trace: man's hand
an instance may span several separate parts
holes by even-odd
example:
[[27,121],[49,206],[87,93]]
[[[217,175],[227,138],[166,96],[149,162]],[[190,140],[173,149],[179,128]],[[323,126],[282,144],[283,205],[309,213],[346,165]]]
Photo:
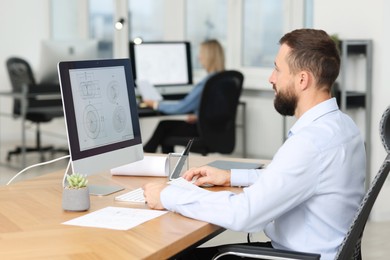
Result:
[[230,177],[231,175],[230,170],[223,170],[209,166],[201,166],[203,167],[193,168],[188,170],[188,171],[183,174],[183,178],[184,178],[189,181],[191,181],[194,177],[196,180],[195,185],[201,186],[211,184],[211,185],[226,186],[230,186],[231,182],[230,181]]
[[164,209],[164,208],[161,202],[160,197],[161,192],[167,185],[168,184],[160,183],[149,183],[143,186],[143,187],[145,199],[148,205],[151,209],[161,210]]

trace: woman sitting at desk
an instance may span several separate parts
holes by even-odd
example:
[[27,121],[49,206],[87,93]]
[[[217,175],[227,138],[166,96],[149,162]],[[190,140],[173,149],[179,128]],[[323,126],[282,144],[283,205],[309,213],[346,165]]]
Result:
[[181,120],[161,120],[149,141],[148,141],[144,147],[144,151],[152,153],[156,152],[158,146],[161,145],[163,154],[173,152],[173,147],[162,145],[165,138],[171,136],[195,137],[199,135],[197,129],[197,115],[200,101],[203,89],[206,82],[210,76],[218,72],[225,70],[224,59],[224,52],[222,46],[218,41],[213,39],[202,42],[200,46],[199,61],[202,66],[207,72],[207,76],[194,86],[192,90],[181,100],[175,102],[173,101],[160,101],[144,100],[143,102],[145,105],[165,114],[186,114],[190,113],[185,121]]

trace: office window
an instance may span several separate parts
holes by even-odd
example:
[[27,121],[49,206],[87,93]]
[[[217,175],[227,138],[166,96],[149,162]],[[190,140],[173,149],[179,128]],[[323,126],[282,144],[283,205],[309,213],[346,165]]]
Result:
[[76,0],[69,0],[65,1],[61,0],[50,0],[50,39],[53,40],[63,41],[64,40],[85,39],[87,33],[84,26],[86,23],[85,19],[84,21],[85,13],[83,2]]
[[244,0],[243,5],[242,44],[242,58],[241,62],[243,67],[272,67],[278,48],[278,42],[283,32],[283,19],[284,15],[283,8],[283,0]]
[[113,1],[101,0],[89,0],[89,38],[98,40],[98,56],[101,58],[113,58],[113,47],[114,27],[113,18],[114,10]]
[[195,68],[199,68],[201,67],[198,60],[199,44],[207,39],[214,38],[220,41],[226,52],[227,30],[227,15],[228,1],[224,0],[199,0],[195,1],[186,1],[186,29],[187,39],[192,43],[192,60]]
[[313,4],[314,6],[313,0],[305,0],[304,3],[304,27],[309,28],[313,28]]
[[164,25],[164,0],[129,0],[129,36],[130,40],[140,36],[144,41],[157,41],[163,39]]
[[[163,19],[164,15],[163,11],[163,0],[142,0],[144,1],[128,0],[129,16],[128,15],[129,28],[129,35],[130,41],[136,37],[140,37],[145,41],[157,41],[163,39]],[[112,58],[113,56],[114,20],[114,1],[100,0],[89,0],[89,14],[90,18],[89,22],[90,32],[90,38],[99,40],[99,56],[102,58]]]

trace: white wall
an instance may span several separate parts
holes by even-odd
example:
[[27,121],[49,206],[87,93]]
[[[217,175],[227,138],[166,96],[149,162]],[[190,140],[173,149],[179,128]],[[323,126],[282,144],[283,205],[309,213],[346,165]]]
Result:
[[[0,58],[3,65],[6,59],[11,55],[16,55],[24,57],[27,57],[34,67],[38,65],[40,39],[49,39],[49,6],[48,4],[49,0],[37,0],[33,1],[19,0],[7,0],[0,3],[0,23],[1,43]],[[1,77],[1,85],[4,85],[4,81],[8,80],[5,67],[0,65]]]
[[[390,20],[388,11],[390,7],[389,1],[381,0],[373,0],[369,1],[361,0],[346,0],[342,1],[332,0],[326,1],[314,1],[314,27],[325,29],[329,34],[337,33],[341,39],[373,39],[373,64],[372,113],[371,118],[372,122],[371,131],[371,176],[376,174],[382,161],[385,157],[385,153],[378,134],[379,132],[378,128],[380,119],[383,112],[390,103],[390,89],[388,86],[388,67],[385,63],[389,60],[390,56],[388,48],[390,41],[390,32],[388,28]],[[388,204],[385,200],[390,194],[390,185],[388,180],[377,201],[371,216],[372,220],[390,220],[390,208]]]
[[[15,56],[26,59],[35,73],[38,69],[40,58],[40,45],[42,40],[50,39],[50,0],[36,0],[32,1],[26,0],[4,0],[0,2],[0,33],[1,37],[0,58],[0,91],[11,91],[11,86],[5,64],[8,57]],[[21,120],[5,116],[0,116],[0,161],[4,162],[6,156],[5,152],[14,148],[14,142],[21,142]],[[66,147],[67,143],[64,122],[62,118],[53,120],[50,124],[42,124],[42,130],[45,135],[42,139],[44,145],[56,143],[58,147]],[[6,113],[10,114],[12,105],[12,99],[8,97],[0,96],[0,113]],[[35,145],[35,125],[27,124],[27,145]]]
[[[0,58],[0,91],[9,91],[11,87],[5,65],[6,59],[13,55],[27,59],[35,71],[39,63],[39,49],[41,39],[49,39],[49,33],[50,23],[48,14],[49,12],[49,0],[37,0],[33,1],[19,0],[8,0],[0,2],[0,33],[1,37]],[[20,122],[2,117],[0,123],[1,144],[4,145],[7,140],[11,139],[20,138]],[[7,112],[11,111],[11,98],[0,97],[0,112]],[[1,160],[4,160],[4,156],[2,156]]]

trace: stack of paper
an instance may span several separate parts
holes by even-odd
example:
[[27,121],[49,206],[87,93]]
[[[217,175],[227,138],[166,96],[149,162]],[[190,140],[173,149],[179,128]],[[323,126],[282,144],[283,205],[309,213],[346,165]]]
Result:
[[159,176],[164,177],[168,176],[168,162],[166,156],[144,156],[143,160],[111,169],[111,175],[119,175],[140,176]]

